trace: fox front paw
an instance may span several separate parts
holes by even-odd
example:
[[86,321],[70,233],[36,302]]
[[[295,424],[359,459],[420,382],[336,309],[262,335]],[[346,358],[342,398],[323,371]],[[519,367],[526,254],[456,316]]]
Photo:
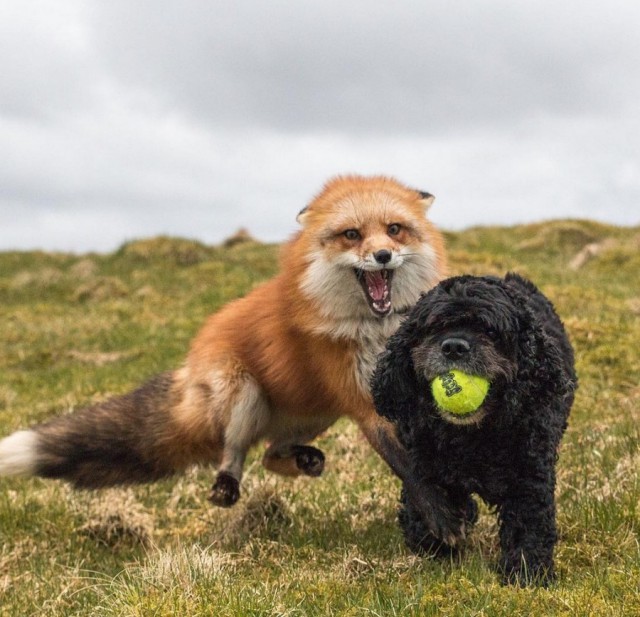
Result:
[[208,498],[210,502],[217,506],[227,508],[232,506],[238,501],[240,494],[239,482],[236,478],[225,472],[219,472]]
[[322,451],[312,446],[296,446],[293,450],[293,454],[295,457],[297,467],[306,475],[314,477],[320,476],[324,469],[325,461],[325,457]]

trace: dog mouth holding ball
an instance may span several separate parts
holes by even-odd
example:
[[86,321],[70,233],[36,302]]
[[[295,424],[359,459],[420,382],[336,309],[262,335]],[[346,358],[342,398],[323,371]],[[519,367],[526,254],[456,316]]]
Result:
[[447,422],[460,425],[478,424],[491,412],[493,404],[498,397],[494,395],[506,384],[515,378],[515,364],[509,353],[511,346],[508,341],[501,340],[500,331],[481,324],[474,325],[468,320],[463,328],[447,328],[432,335],[427,334],[424,338],[411,352],[416,373],[427,384],[439,415]]

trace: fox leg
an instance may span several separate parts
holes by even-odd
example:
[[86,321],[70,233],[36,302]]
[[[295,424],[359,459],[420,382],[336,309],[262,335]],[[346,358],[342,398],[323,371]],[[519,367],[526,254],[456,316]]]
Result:
[[299,419],[297,428],[291,429],[296,424],[293,419],[285,420],[288,429],[277,436],[265,452],[262,463],[265,468],[281,475],[294,477],[302,474],[314,477],[320,476],[324,469],[325,457],[322,451],[310,445],[305,445],[327,429],[336,421],[337,417],[331,416],[324,418],[319,418],[301,423]]
[[324,469],[325,457],[323,452],[317,448],[307,445],[289,444],[291,445],[273,444],[266,450],[262,463],[265,468],[281,475],[294,477],[303,474],[310,476],[316,477],[321,475]]
[[260,388],[252,378],[247,376],[230,403],[227,424],[224,431],[224,442],[222,456],[216,479],[208,499],[213,503],[221,507],[232,507],[240,497],[240,481],[242,477],[243,467],[248,450],[260,437],[269,419],[269,409]]

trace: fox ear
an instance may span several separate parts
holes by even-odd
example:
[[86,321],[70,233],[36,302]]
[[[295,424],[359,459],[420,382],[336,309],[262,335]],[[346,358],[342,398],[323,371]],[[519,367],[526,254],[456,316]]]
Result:
[[298,214],[296,217],[296,221],[303,227],[305,227],[307,222],[308,214],[308,206],[305,206]]
[[422,191],[418,191],[420,197],[420,201],[422,204],[425,211],[426,212],[435,200],[435,197],[431,194],[427,192]]

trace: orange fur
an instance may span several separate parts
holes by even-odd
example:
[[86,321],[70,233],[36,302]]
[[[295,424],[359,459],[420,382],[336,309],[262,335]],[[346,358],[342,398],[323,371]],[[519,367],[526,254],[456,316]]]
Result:
[[378,354],[416,299],[446,275],[443,238],[424,215],[433,198],[406,187],[389,178],[349,176],[333,179],[297,218],[303,228],[282,248],[280,273],[242,298],[230,303],[209,318],[193,342],[182,368],[154,377],[135,391],[58,418],[0,441],[0,473],[23,473],[71,480],[76,486],[91,488],[159,479],[194,463],[215,462],[220,469],[210,499],[218,505],[229,506],[236,502],[247,449],[262,440],[269,442],[263,461],[268,469],[288,475],[321,473],[325,456],[307,444],[342,416],[351,417],[361,428],[370,443],[404,482],[406,490],[419,497],[420,487],[413,481],[408,461],[391,425],[375,413],[368,387]]
[[[251,445],[262,438],[284,446],[307,442],[328,427],[340,416],[348,416],[360,424],[370,441],[376,441],[375,431],[393,432],[375,413],[367,387],[369,369],[358,370],[358,353],[370,353],[373,359],[401,319],[395,314],[382,318],[372,314],[361,289],[341,285],[336,292],[357,294],[336,311],[331,294],[326,303],[310,294],[309,272],[321,255],[330,261],[350,253],[364,258],[382,249],[397,251],[413,247],[417,252],[427,246],[432,256],[429,268],[420,267],[412,280],[412,288],[404,292],[406,307],[416,301],[420,292],[429,288],[445,276],[446,266],[442,236],[426,218],[420,194],[388,178],[345,177],[332,180],[300,216],[304,228],[282,248],[280,273],[241,299],[232,302],[210,317],[193,342],[184,367],[183,404],[176,407],[174,415],[182,439],[199,442],[206,434],[210,439],[220,426],[228,426],[233,399],[247,379],[256,381],[263,395],[267,418],[258,419],[249,440]],[[201,399],[196,393],[211,390],[211,383],[223,380],[230,392]],[[269,468],[291,476],[296,466],[285,460],[266,461]],[[341,232],[352,228],[359,230],[362,238],[356,242],[347,239]],[[403,228],[394,238],[387,234],[388,225],[399,222]],[[355,274],[347,269],[340,276],[354,278]],[[219,450],[214,457],[220,462],[224,456]],[[253,414],[252,409],[244,409],[242,413]],[[399,268],[410,268],[413,264],[404,264]]]

